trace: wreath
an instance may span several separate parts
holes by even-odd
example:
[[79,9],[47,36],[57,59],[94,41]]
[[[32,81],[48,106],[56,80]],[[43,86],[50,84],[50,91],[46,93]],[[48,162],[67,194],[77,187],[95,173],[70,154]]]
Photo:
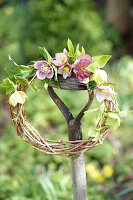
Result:
[[[47,154],[53,154],[67,156],[77,156],[82,153],[93,148],[99,144],[101,144],[106,137],[111,127],[116,128],[120,125],[121,112],[119,111],[118,104],[116,100],[116,93],[114,92],[113,83],[110,83],[107,77],[107,73],[102,69],[106,64],[111,57],[111,55],[107,55],[97,56],[92,57],[88,54],[86,54],[84,48],[80,49],[78,44],[75,49],[70,39],[69,38],[67,43],[68,49],[64,48],[63,52],[55,54],[55,58],[52,58],[48,52],[44,47],[39,47],[45,59],[35,61],[30,65],[19,65],[14,62],[9,55],[9,60],[14,64],[5,68],[5,69],[9,76],[9,78],[4,79],[2,84],[0,86],[6,88],[6,92],[8,95],[7,106],[10,112],[10,115],[13,123],[16,128],[18,136],[20,136],[22,139],[33,147]],[[77,126],[81,126],[80,121],[85,112],[89,107],[93,100],[94,96],[96,96],[97,101],[101,102],[100,114],[100,118],[96,127],[88,138],[82,140],[80,132],[77,137],[73,138],[73,135],[69,135],[69,142],[62,139],[58,141],[55,141],[47,139],[43,139],[37,130],[28,122],[24,109],[24,105],[25,101],[29,99],[26,94],[26,90],[29,88],[35,91],[39,90],[34,85],[35,79],[39,79],[44,85],[44,86],[48,91],[50,95],[60,109],[64,109],[65,111],[61,110],[65,117],[68,123],[68,129],[72,128],[71,123],[74,127],[77,122]],[[89,95],[89,99],[87,104],[75,119],[71,118],[71,112],[69,116],[65,112],[70,112],[63,102],[56,94],[53,89],[53,86],[60,89],[77,90],[87,90]]]

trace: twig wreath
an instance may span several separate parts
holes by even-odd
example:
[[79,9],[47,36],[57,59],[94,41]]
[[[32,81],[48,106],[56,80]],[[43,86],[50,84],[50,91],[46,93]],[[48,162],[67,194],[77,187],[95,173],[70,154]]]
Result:
[[[52,58],[45,48],[39,47],[46,60],[33,61],[33,65],[24,66],[16,64],[9,55],[9,60],[12,60],[13,65],[5,68],[5,69],[9,76],[9,78],[4,79],[2,84],[0,86],[6,88],[6,92],[8,95],[7,106],[9,110],[12,121],[17,131],[17,133],[22,139],[33,147],[47,154],[53,154],[67,156],[77,156],[84,152],[93,148],[99,144],[102,144],[108,133],[110,128],[117,128],[120,124],[121,111],[119,111],[113,87],[113,83],[108,82],[107,73],[102,69],[111,57],[110,55],[95,56],[93,57],[85,53],[84,47],[80,52],[79,45],[77,45],[75,51],[71,39],[68,39],[67,46],[68,46],[68,50],[64,48],[63,52],[55,54],[55,58]],[[67,122],[68,126],[69,141],[65,141],[62,139],[58,141],[54,141],[47,139],[43,139],[39,133],[27,120],[24,109],[24,103],[28,98],[26,94],[27,88],[31,88],[34,92],[38,89],[32,84],[37,77],[40,80],[48,90],[51,97],[62,112]],[[53,86],[60,89],[79,90],[88,90],[89,98],[88,102],[74,120],[71,112],[63,102],[56,94],[53,89]],[[92,134],[82,141],[81,124],[81,119],[93,101],[94,95],[99,102],[102,102],[99,112],[100,118],[98,123]]]

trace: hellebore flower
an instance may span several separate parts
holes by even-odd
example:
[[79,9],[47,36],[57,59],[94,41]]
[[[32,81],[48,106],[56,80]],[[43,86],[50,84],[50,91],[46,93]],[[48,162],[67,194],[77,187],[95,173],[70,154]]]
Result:
[[112,95],[114,94],[114,92],[111,87],[112,86],[99,86],[97,89],[95,94],[98,101],[101,102],[106,99],[106,100],[110,100]]
[[72,74],[72,68],[70,64],[68,62],[67,65],[63,66],[58,68],[58,73],[63,75],[64,79],[66,79],[66,78],[71,76]]
[[101,78],[103,81],[104,82],[106,83],[107,81],[107,74],[104,70],[100,70],[100,74]]
[[65,66],[67,63],[69,59],[69,57],[65,54],[66,50],[65,48],[63,51],[63,53],[56,53],[55,56],[55,60],[52,61],[53,64],[60,67],[63,66]]
[[36,73],[38,79],[42,80],[46,78],[52,79],[51,78],[53,77],[54,73],[53,67],[47,62],[43,60],[41,61],[39,61],[35,62],[34,67],[34,68],[38,69]]
[[90,79],[90,74],[91,76],[92,72],[86,69],[87,66],[91,64],[92,60],[91,56],[87,54],[81,54],[83,55],[79,56],[79,58],[77,58],[72,66],[74,68],[73,70],[76,75],[77,80],[82,83],[88,83]]
[[90,80],[93,80],[99,85],[104,82],[106,83],[107,81],[107,73],[103,70],[98,69],[95,73],[91,75]]

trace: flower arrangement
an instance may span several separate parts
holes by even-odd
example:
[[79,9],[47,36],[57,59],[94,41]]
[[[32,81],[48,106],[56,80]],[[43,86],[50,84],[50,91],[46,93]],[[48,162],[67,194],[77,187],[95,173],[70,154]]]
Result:
[[[100,119],[96,128],[94,128],[93,133],[89,131],[89,136],[86,140],[82,140],[82,145],[78,148],[79,143],[77,140],[77,150],[80,153],[85,150],[85,145],[87,150],[92,148],[103,141],[107,134],[109,128],[117,128],[120,124],[120,119],[124,113],[119,111],[118,105],[117,103],[113,86],[114,84],[109,82],[106,72],[102,69],[106,64],[111,57],[111,55],[94,56],[94,58],[85,52],[84,48],[80,49],[78,44],[75,50],[70,38],[67,43],[68,49],[64,48],[63,52],[56,53],[53,59],[48,52],[44,47],[40,47],[40,50],[43,55],[45,59],[34,61],[32,65],[24,66],[26,65],[19,65],[14,62],[9,55],[9,60],[14,64],[5,68],[5,69],[9,76],[9,78],[4,79],[2,84],[0,86],[6,88],[6,93],[9,94],[9,99],[7,102],[13,122],[16,127],[18,135],[22,136],[22,139],[31,144],[33,147],[38,149],[47,153],[60,154],[72,154],[75,152],[76,146],[75,148],[76,143],[70,142],[73,148],[68,148],[69,144],[68,141],[57,141],[57,144],[62,146],[68,150],[64,151],[60,151],[56,152],[55,145],[47,144],[48,140],[44,140],[36,130],[27,122],[26,117],[24,111],[24,105],[25,101],[29,99],[25,93],[28,87],[34,91],[38,90],[33,83],[36,78],[40,79],[46,88],[51,84],[52,80],[56,86],[60,89],[60,85],[58,77],[60,75],[65,80],[74,77],[79,83],[84,84],[88,91],[93,91],[96,97],[99,102],[103,102],[99,110],[100,115]],[[17,114],[13,111],[13,107],[17,107]],[[40,145],[42,145],[40,149]]]

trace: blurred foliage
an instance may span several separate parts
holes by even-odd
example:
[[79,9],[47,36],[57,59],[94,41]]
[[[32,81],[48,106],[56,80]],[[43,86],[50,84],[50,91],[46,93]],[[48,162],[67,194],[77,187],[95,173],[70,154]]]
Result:
[[[91,55],[111,54],[113,46],[120,45],[121,40],[116,31],[108,27],[103,17],[96,10],[93,0],[79,0],[75,1],[71,0],[30,0],[26,1],[14,0],[0,0],[0,82],[4,75],[3,66],[9,66],[8,55],[9,53],[17,63],[24,64],[39,58],[40,56],[37,46],[45,46],[54,58],[55,52],[62,51],[62,48],[66,43],[68,36],[75,44],[79,41]],[[0,150],[0,200],[72,200],[72,187],[70,167],[70,161],[61,157],[48,155],[39,152],[20,140],[9,118],[7,110],[5,108],[5,97],[1,90],[0,95],[0,134],[1,139]],[[132,177],[133,157],[132,145],[133,115],[128,115],[117,132],[110,134],[108,140],[104,141],[104,145],[96,147],[93,151],[86,152],[86,161],[87,167],[91,162],[96,168],[96,175],[92,177],[87,173],[88,191],[89,200],[115,200],[126,199],[127,195],[132,200],[133,198],[132,181],[127,181],[128,177]],[[26,102],[25,108],[28,119],[31,124],[42,133],[42,136],[50,139],[57,140],[61,138],[67,139],[67,127],[61,113],[49,97],[47,92],[40,84],[38,80],[36,83],[42,92],[35,93],[29,90],[26,95],[30,96],[30,102]],[[106,69],[110,72],[111,78],[111,82],[115,81],[118,94],[118,99],[121,109],[133,109],[132,98],[133,100],[133,84],[132,80],[133,74],[133,60],[130,56],[125,56],[118,61],[114,61],[112,67]],[[87,101],[88,96],[86,92],[76,92],[56,90],[58,94],[69,107],[76,116]],[[88,130],[97,123],[95,112],[86,112],[85,116],[82,121],[84,138],[88,136]],[[99,183],[99,176],[107,165],[115,172],[108,178]],[[91,108],[101,106],[95,100]]]
[[125,56],[123,57],[118,61],[115,70],[116,68],[117,73],[119,73],[119,80],[122,90],[121,89],[119,93],[120,97],[120,104],[123,110],[126,109],[128,110],[133,109],[132,94],[133,96],[132,90],[133,92],[133,58],[132,58],[129,56]]
[[[54,57],[55,52],[61,51],[63,46],[65,46],[67,38],[71,38],[75,45],[79,41],[85,48],[89,54],[94,55],[111,53],[112,45],[118,44],[119,39],[115,43],[115,38],[119,38],[117,32],[111,29],[112,33],[110,38],[107,24],[103,20],[101,16],[96,12],[94,4],[91,0],[79,0],[75,1],[71,0],[44,0],[30,0],[24,3],[17,1],[15,1],[19,3],[9,3],[2,7],[0,11],[0,42],[1,46],[0,51],[0,66],[4,65],[9,64],[7,60],[7,55],[10,53],[16,62],[22,63],[26,63],[32,60],[36,60],[40,55],[37,46],[45,46],[52,55]],[[111,38],[114,33],[114,40]]]

